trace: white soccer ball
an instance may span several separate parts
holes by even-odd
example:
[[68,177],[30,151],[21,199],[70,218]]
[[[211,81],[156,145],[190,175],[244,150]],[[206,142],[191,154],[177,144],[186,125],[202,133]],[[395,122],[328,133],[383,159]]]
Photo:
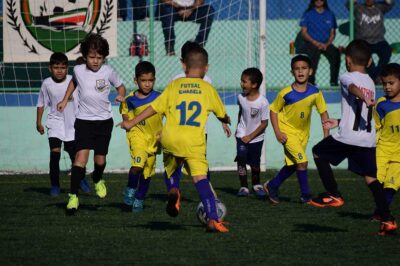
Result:
[[[203,203],[201,202],[197,205],[196,213],[197,218],[201,224],[207,224],[208,220],[208,218],[204,209]],[[216,199],[217,211],[218,218],[221,220],[223,220],[227,213],[227,209],[224,203],[223,203],[218,199]]]
[[172,1],[182,7],[190,7],[194,5],[195,0],[174,0]]

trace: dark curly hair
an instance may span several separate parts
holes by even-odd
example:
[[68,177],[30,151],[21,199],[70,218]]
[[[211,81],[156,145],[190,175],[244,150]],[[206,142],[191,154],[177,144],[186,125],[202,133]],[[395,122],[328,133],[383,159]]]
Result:
[[86,58],[90,50],[94,50],[105,58],[109,55],[109,45],[106,39],[101,36],[102,35],[96,34],[89,34],[85,40],[81,43],[80,50],[80,51],[85,59]]

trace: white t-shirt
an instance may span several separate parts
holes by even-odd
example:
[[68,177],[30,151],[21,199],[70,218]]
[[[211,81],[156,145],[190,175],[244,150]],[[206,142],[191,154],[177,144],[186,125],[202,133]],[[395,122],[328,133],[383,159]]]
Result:
[[77,118],[84,120],[106,120],[112,117],[112,113],[111,104],[109,100],[109,95],[111,90],[111,86],[118,87],[122,85],[123,83],[116,72],[108,65],[103,64],[99,70],[95,72],[87,68],[85,64],[74,66],[74,74],[73,78],[76,83],[79,96],[79,105]]
[[73,141],[75,136],[74,123],[75,122],[78,104],[78,95],[76,91],[71,96],[63,112],[59,112],[57,109],[57,104],[62,101],[66,92],[69,83],[72,78],[72,75],[67,75],[66,79],[62,82],[58,83],[54,81],[51,77],[45,79],[42,83],[38,98],[37,107],[42,107],[49,108],[46,120],[46,126],[48,130],[48,137],[58,138],[63,141]]
[[376,134],[374,121],[372,117],[372,107],[368,108],[362,100],[349,93],[348,89],[351,84],[353,84],[361,90],[365,96],[375,99],[376,95],[374,83],[368,74],[357,72],[347,72],[340,77],[341,93],[342,95],[341,110],[342,115],[338,131],[333,136],[334,139],[343,143],[363,147],[376,147]]
[[[268,101],[264,96],[260,94],[258,98],[254,101],[250,101],[242,94],[238,95],[239,114],[240,114],[236,132],[236,137],[240,138],[250,134],[261,124],[261,121],[268,120],[269,112],[269,105]],[[250,143],[254,143],[259,142],[264,140],[265,131],[252,140],[251,139]]]

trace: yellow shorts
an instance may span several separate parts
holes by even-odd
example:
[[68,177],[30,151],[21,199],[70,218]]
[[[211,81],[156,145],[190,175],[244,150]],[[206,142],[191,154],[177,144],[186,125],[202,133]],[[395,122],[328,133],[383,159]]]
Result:
[[284,145],[285,161],[286,165],[290,166],[291,165],[307,162],[308,160],[305,152],[307,144],[308,144],[308,139],[303,139],[303,140],[297,137],[292,135],[288,135],[287,137],[287,141]]
[[169,178],[175,170],[179,167],[184,166],[184,170],[191,176],[206,176],[208,169],[208,162],[204,156],[200,157],[177,157],[170,153],[164,152],[163,159],[164,163],[164,167]]
[[389,188],[393,189],[397,191],[400,187],[400,162],[394,161],[390,161],[390,158],[386,157],[377,156],[377,177],[380,182],[384,184],[384,188]]
[[154,154],[150,154],[146,152],[147,147],[146,147],[135,141],[131,138],[127,141],[129,141],[130,152],[131,158],[131,166],[134,167],[138,167],[143,169],[143,175],[145,179],[154,175],[155,175],[156,159],[156,155]]

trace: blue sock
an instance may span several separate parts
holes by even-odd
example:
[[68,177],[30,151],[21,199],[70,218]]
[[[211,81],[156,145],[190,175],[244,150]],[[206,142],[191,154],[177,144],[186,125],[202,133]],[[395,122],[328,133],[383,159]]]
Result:
[[131,188],[136,189],[138,185],[139,179],[139,175],[135,175],[133,172],[133,171],[130,170],[128,176],[128,187]]
[[384,191],[388,206],[389,204],[390,206],[393,201],[394,197],[394,196],[396,192],[394,189],[386,188],[385,187]]
[[182,167],[179,166],[172,174],[168,179],[168,177],[166,172],[164,172],[164,179],[167,189],[167,191],[170,191],[171,188],[175,188],[179,189],[180,187],[180,181],[182,174]]
[[140,200],[144,200],[145,197],[149,188],[150,183],[151,179],[149,176],[147,179],[144,179],[144,177],[142,174],[140,177],[138,188],[136,192],[135,193],[135,198]]
[[282,183],[295,172],[295,166],[286,166],[285,164],[285,166],[281,168],[281,169],[278,173],[273,179],[269,181],[269,185],[273,188],[279,188]]
[[195,186],[202,202],[208,218],[210,219],[217,220],[218,222],[218,217],[215,199],[214,195],[211,189],[209,181],[207,179],[203,179],[196,183],[195,182]]
[[297,177],[298,181],[300,187],[301,195],[310,195],[310,190],[308,182],[308,171],[306,170],[296,170]]

